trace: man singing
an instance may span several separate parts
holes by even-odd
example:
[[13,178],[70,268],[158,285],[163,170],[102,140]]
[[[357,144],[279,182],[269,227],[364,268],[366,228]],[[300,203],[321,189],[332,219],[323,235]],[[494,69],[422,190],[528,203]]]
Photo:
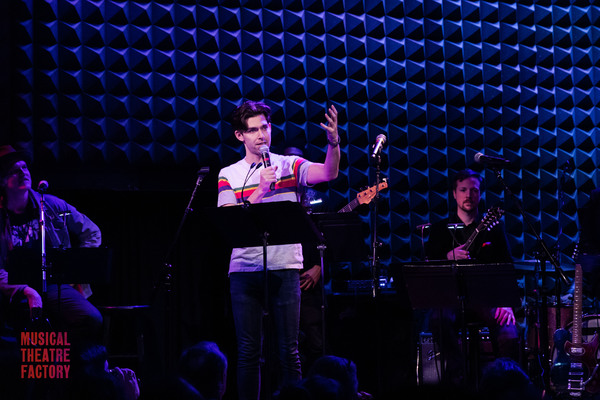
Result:
[[[245,203],[263,203],[281,201],[299,201],[298,191],[300,186],[307,186],[336,179],[339,171],[340,154],[338,128],[338,112],[332,105],[325,116],[327,124],[321,123],[321,127],[326,131],[328,146],[324,163],[313,163],[296,156],[283,156],[270,153],[270,167],[263,164],[261,147],[271,145],[271,108],[262,102],[246,101],[233,112],[232,125],[236,138],[245,145],[245,158],[223,169],[219,172],[218,193],[218,206],[229,206]],[[261,353],[264,280],[262,247],[233,248],[230,263],[230,287],[238,350],[238,385],[239,399],[258,400],[260,393],[260,370],[259,365]],[[268,284],[270,312],[273,319],[274,334],[283,383],[301,380],[301,370],[298,349],[298,340],[300,301],[300,289],[299,272],[303,267],[302,249],[300,244],[268,246],[267,255]]]

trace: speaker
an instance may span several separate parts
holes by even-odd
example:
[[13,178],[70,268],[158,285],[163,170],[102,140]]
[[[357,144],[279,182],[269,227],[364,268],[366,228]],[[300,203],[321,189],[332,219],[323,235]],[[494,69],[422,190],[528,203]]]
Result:
[[439,383],[441,382],[442,369],[441,356],[438,344],[434,341],[432,333],[428,332],[420,332],[417,352],[417,377],[419,385],[431,385]]

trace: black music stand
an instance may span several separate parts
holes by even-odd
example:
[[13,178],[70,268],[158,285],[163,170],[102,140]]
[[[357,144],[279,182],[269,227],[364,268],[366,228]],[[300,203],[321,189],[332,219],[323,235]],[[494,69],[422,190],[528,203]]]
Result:
[[311,216],[315,222],[320,232],[323,234],[327,248],[326,253],[327,259],[331,262],[345,262],[362,261],[366,259],[367,251],[363,235],[363,223],[357,213],[352,212],[346,213],[312,213]]
[[469,362],[469,355],[467,345],[467,327],[465,315],[465,310],[472,307],[517,307],[521,305],[516,273],[513,264],[509,263],[487,264],[476,264],[472,262],[451,262],[445,260],[436,262],[406,264],[402,266],[403,277],[411,304],[414,309],[425,308],[452,308],[460,310],[463,349],[465,360],[465,377],[473,376],[474,367]]
[[[110,280],[112,257],[112,251],[107,248],[48,248],[46,254],[46,264],[47,268],[46,283],[58,285],[57,313],[60,313],[61,304],[60,285],[65,284],[87,283],[92,284],[108,284]],[[44,283],[40,276],[41,254],[38,248],[22,248],[18,247],[8,252],[6,268],[9,284],[26,284],[42,294]],[[41,310],[32,310],[31,320],[35,321],[39,318],[47,322],[44,303]]]
[[276,245],[306,242],[321,243],[323,239],[322,235],[310,218],[300,203],[288,201],[251,204],[246,206],[236,206],[205,209],[204,214],[212,223],[229,245],[233,247],[245,247],[264,246],[265,238],[268,245]]
[[362,233],[363,224],[358,214],[353,212],[338,213],[312,213],[311,216],[325,240],[325,244],[317,246],[320,251],[321,271],[321,305],[322,341],[323,345],[322,350],[322,355],[326,356],[326,348],[325,344],[326,336],[326,321],[325,304],[326,304],[324,259],[327,258],[330,263],[337,262],[352,262],[365,260],[367,251]]
[[[57,284],[74,283],[108,284],[110,280],[112,252],[109,248],[72,248],[62,249],[52,248],[47,250],[48,270],[48,282]],[[40,264],[41,255],[38,249],[16,248],[8,253],[6,269],[8,273],[9,284],[26,284],[36,289],[41,288],[40,273]]]
[[[270,348],[270,342],[268,338],[269,314],[269,298],[267,265],[268,259],[267,250],[269,245],[276,245],[313,242],[323,243],[323,237],[300,203],[288,201],[250,204],[236,206],[213,208],[204,210],[205,217],[212,222],[223,238],[234,248],[263,246],[264,296],[265,338],[266,344],[262,348]],[[267,390],[266,394],[270,397],[270,370],[265,361],[265,386]]]

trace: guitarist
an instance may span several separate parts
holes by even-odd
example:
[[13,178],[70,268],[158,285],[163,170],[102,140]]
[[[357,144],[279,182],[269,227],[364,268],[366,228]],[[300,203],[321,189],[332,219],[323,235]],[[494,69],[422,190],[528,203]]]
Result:
[[[468,168],[457,173],[452,182],[452,193],[456,203],[456,212],[447,219],[432,225],[428,241],[425,248],[429,260],[473,260],[479,263],[497,263],[512,262],[503,225],[501,221],[489,230],[483,228],[477,235],[469,249],[465,249],[465,243],[474,234],[482,219],[479,213],[481,176]],[[490,328],[494,349],[497,356],[518,358],[518,337],[513,310],[509,308],[485,309],[470,306],[466,314],[467,322],[478,322]],[[434,335],[442,347],[447,366],[444,378],[448,383],[461,384],[464,378],[461,373],[464,365],[463,354],[458,343],[458,331],[460,324],[458,310],[444,310],[439,313],[433,313],[431,322]],[[464,228],[452,230],[448,228],[449,224],[460,224]]]

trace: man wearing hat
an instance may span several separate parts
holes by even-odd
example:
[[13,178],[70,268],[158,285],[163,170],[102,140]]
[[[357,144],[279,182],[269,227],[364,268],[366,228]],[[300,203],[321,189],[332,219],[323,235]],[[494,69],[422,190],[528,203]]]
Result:
[[[92,292],[83,293],[68,285],[47,284],[47,298],[43,304],[39,291],[30,286],[41,287],[41,270],[39,282],[28,282],[29,285],[21,284],[11,284],[6,268],[9,252],[15,248],[29,248],[41,254],[40,205],[41,194],[32,189],[32,183],[25,153],[16,151],[11,145],[0,145],[0,293],[4,299],[14,304],[25,297],[33,314],[43,307],[52,324],[53,330],[67,330],[73,334],[73,339],[88,340],[94,341],[98,339],[102,322],[101,313],[85,299]],[[46,248],[71,248],[71,238],[75,238],[79,247],[98,247],[101,243],[101,233],[97,225],[74,207],[63,200],[51,195],[45,194],[44,199]],[[3,302],[0,307],[7,307]]]

